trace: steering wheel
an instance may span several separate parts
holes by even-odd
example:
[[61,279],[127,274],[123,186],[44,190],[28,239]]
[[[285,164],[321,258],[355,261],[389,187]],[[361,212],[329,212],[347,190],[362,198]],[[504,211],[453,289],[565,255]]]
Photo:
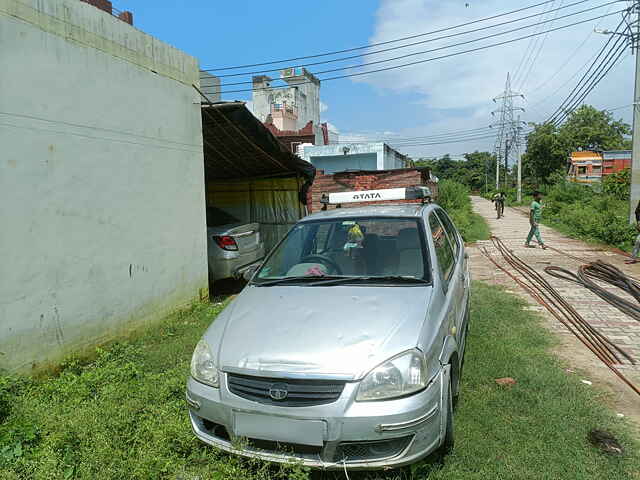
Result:
[[321,263],[333,269],[336,274],[342,275],[342,270],[338,264],[333,260],[326,256],[317,254],[313,254],[305,257],[301,259],[301,263],[308,263],[312,262]]

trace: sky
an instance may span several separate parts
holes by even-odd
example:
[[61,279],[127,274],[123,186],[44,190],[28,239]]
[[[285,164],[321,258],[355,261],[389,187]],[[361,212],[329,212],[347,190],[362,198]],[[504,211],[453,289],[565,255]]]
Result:
[[[536,4],[544,0],[327,0],[320,2],[238,0],[231,2],[201,0],[152,2],[148,0],[114,0],[114,8],[133,11],[136,27],[198,58],[202,69],[251,64],[359,47],[442,29],[440,33],[340,55],[347,56],[429,39],[422,44],[344,61],[307,67],[311,72],[340,67],[353,67],[327,76],[353,73],[418,61],[506,40],[614,12],[625,7],[626,1],[606,5],[611,0],[584,0],[579,5],[568,6],[580,0],[558,0],[521,12],[465,27],[451,28],[459,24]],[[593,30],[614,29],[621,19],[620,13],[602,19],[594,20],[562,30],[496,47],[378,73],[324,82],[321,87],[322,117],[338,131],[341,141],[374,140],[427,136],[488,126],[498,120],[490,113],[500,107],[491,100],[502,93],[508,72],[514,89],[525,96],[515,101],[523,122],[544,121],[564,100],[608,37]],[[601,109],[612,109],[615,117],[631,123],[634,57],[627,53],[585,101]],[[455,157],[474,150],[493,150],[494,138],[398,148],[413,157],[435,157],[448,153]],[[536,14],[544,15],[494,28],[438,40],[433,39]],[[507,30],[514,32],[466,45],[441,48]],[[299,61],[238,70],[234,72],[260,71],[305,62]],[[251,100],[250,92],[222,94],[223,100]],[[401,55],[410,55],[405,58],[359,68],[362,63],[389,59]],[[595,10],[563,19],[558,17],[601,5]],[[251,80],[251,75],[222,80],[227,82]],[[525,27],[543,20],[554,21],[546,26]],[[308,60],[315,61],[338,58],[334,56]],[[241,86],[227,86],[227,90],[245,88]],[[568,7],[555,12],[547,11],[564,6]]]

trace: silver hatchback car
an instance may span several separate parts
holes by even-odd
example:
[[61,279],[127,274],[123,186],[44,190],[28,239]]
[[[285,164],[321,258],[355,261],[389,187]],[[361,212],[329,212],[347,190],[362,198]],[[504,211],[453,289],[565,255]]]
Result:
[[340,208],[311,215],[298,222],[258,269],[245,289],[231,302],[206,331],[194,351],[187,388],[187,401],[193,429],[198,438],[227,452],[278,462],[293,462],[324,469],[374,469],[409,465],[437,450],[446,451],[453,446],[453,407],[458,395],[468,326],[470,280],[463,240],[444,210],[433,203]]

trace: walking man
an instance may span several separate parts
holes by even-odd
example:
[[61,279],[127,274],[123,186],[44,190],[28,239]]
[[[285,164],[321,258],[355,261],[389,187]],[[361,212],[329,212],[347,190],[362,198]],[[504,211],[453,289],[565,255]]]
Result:
[[638,257],[640,253],[640,200],[635,210],[636,228],[638,232],[632,252],[632,258],[624,262],[630,264],[634,264],[638,262]]
[[531,227],[525,243],[525,247],[532,248],[536,247],[530,244],[533,236],[535,236],[542,249],[546,249],[547,248],[541,237],[539,229],[539,225],[542,209],[542,193],[536,190],[533,194],[533,201],[530,208],[529,219],[530,225]]

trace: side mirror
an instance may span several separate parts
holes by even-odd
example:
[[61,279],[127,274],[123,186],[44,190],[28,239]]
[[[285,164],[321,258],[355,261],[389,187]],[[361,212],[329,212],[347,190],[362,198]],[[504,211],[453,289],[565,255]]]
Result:
[[251,266],[245,270],[242,274],[242,278],[246,281],[250,281],[253,276],[260,266],[260,264],[256,264]]

